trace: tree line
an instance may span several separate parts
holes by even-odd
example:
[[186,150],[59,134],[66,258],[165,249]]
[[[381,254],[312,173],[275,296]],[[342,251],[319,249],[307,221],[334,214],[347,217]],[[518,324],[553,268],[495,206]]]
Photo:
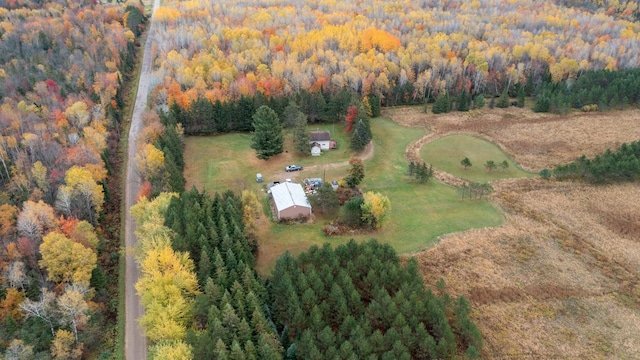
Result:
[[[289,128],[294,126],[296,120],[286,111],[289,105],[294,104],[306,117],[308,123],[326,122],[330,123],[343,122],[348,113],[348,108],[353,105],[354,94],[343,88],[339,93],[331,94],[320,90],[312,92],[303,89],[297,94],[289,96],[267,96],[260,92],[256,92],[253,96],[243,96],[233,101],[210,100],[205,98],[198,98],[187,107],[183,107],[177,102],[171,102],[168,109],[176,123],[181,123],[186,135],[201,135],[225,133],[238,131],[243,132],[253,131],[252,118],[258,108],[264,105],[275,111],[282,125]],[[366,98],[371,110],[371,116],[376,117],[380,115],[380,98],[373,95]]]
[[543,82],[536,90],[536,102],[532,110],[539,112],[549,112],[563,114],[569,112],[572,108],[584,111],[603,111],[611,109],[624,109],[630,106],[637,106],[640,102],[640,69],[627,69],[616,71],[601,70],[587,71],[574,79],[554,83],[550,78]]
[[616,150],[607,149],[604,153],[598,154],[594,158],[590,159],[583,155],[575,161],[564,165],[560,165],[555,167],[552,172],[545,171],[542,177],[547,177],[553,174],[558,180],[569,179],[581,179],[593,183],[608,183],[630,181],[634,181],[640,179],[640,140],[629,144],[624,143]]

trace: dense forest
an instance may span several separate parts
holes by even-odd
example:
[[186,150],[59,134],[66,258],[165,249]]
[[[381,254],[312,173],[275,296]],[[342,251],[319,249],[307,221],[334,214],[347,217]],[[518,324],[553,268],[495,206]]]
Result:
[[21,359],[71,358],[109,356],[113,350],[117,308],[119,202],[119,182],[113,179],[121,122],[123,101],[121,85],[133,68],[136,39],[145,20],[141,6],[120,4],[104,6],[63,1],[3,1],[0,12],[0,354]]
[[339,358],[344,359],[420,359],[449,358],[461,351],[469,358],[478,357],[482,344],[480,332],[468,317],[470,306],[465,298],[451,299],[447,295],[437,296],[424,288],[422,276],[418,273],[416,260],[411,260],[403,267],[391,246],[379,244],[375,241],[359,244],[353,241],[334,249],[328,244],[321,248],[314,247],[294,258],[287,254],[280,258],[268,282],[271,310],[276,326],[282,334],[288,358],[311,359]]
[[[413,2],[391,1],[366,2],[325,0],[312,2],[280,1],[208,1],[164,2],[155,19],[163,25],[155,51],[155,90],[153,98],[156,105],[163,106],[175,102],[185,109],[199,97],[215,101],[234,100],[260,92],[267,96],[293,95],[303,90],[333,93],[346,89],[360,95],[374,94],[381,97],[383,105],[424,101],[444,92],[455,95],[464,88],[471,94],[498,94],[530,79],[534,86],[540,84],[548,71],[554,83],[571,78],[584,71],[598,69],[618,70],[639,67],[639,25],[623,13],[637,12],[632,1],[583,6],[563,7],[552,1],[529,2],[524,0],[424,1]],[[615,8],[610,14],[603,6],[609,5]]]

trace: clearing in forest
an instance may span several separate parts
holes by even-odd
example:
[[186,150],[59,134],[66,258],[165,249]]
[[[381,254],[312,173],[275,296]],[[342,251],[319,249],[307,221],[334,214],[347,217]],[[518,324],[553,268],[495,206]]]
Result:
[[[319,216],[311,223],[292,225],[282,225],[266,220],[262,221],[262,240],[257,260],[257,268],[262,273],[268,273],[278,257],[286,251],[293,253],[302,252],[312,245],[321,245],[327,242],[336,245],[344,243],[352,238],[358,241],[365,241],[374,238],[383,243],[390,243],[398,253],[414,252],[431,246],[437,237],[444,234],[476,228],[500,225],[504,219],[502,213],[488,200],[473,201],[461,199],[456,188],[434,181],[420,185],[407,176],[408,165],[405,156],[405,151],[408,145],[425,135],[426,129],[401,126],[387,119],[378,118],[371,121],[374,140],[374,151],[371,158],[365,161],[365,178],[360,187],[363,191],[376,191],[388,196],[391,202],[391,210],[384,226],[376,232],[360,233],[355,232],[341,237],[325,237],[321,227],[331,220]],[[262,191],[265,184],[255,184],[255,172],[262,173],[266,182],[287,177],[297,181],[305,177],[324,177],[328,180],[339,179],[347,175],[348,165],[341,162],[350,158],[347,154],[343,159],[335,158],[336,163],[326,163],[324,157],[299,157],[290,151],[264,161],[257,159],[253,150],[249,148],[250,136],[245,134],[230,134],[210,137],[187,137],[185,150],[187,189],[193,185],[212,191],[241,190],[247,188],[265,195],[261,198],[266,201],[266,192]],[[284,166],[291,163],[305,165],[304,171],[284,173]],[[285,140],[285,149],[292,149],[290,137]]]

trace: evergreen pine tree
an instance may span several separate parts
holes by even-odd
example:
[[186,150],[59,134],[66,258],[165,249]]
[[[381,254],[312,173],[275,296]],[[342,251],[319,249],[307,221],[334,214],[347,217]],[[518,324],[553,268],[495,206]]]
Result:
[[463,88],[458,97],[456,102],[457,104],[457,110],[460,111],[464,112],[469,111],[469,97],[466,88]]
[[412,160],[409,164],[408,170],[408,174],[411,178],[414,174],[416,169],[416,164]]
[[262,105],[253,116],[253,126],[254,130],[253,141],[251,147],[256,150],[257,157],[261,159],[266,160],[275,155],[282,153],[283,149],[283,142],[282,127],[276,113],[271,109],[265,105]]
[[294,149],[301,155],[309,155],[311,147],[310,144],[310,135],[307,129],[307,117],[302,112],[298,112],[297,115],[294,126],[293,133]]
[[351,141],[350,146],[352,150],[357,152],[363,150],[371,140],[371,133],[368,125],[365,120],[359,119],[356,123],[352,132],[351,137]]
[[523,108],[525,105],[525,90],[523,86],[518,86],[517,99],[517,106],[521,108]]
[[376,95],[369,95],[369,106],[370,104],[372,114],[371,117],[379,117],[380,115],[381,105],[380,98]]
[[447,113],[451,111],[451,101],[448,94],[444,93],[441,93],[438,97],[433,105],[432,110],[433,114]]
[[497,102],[496,105],[499,108],[508,108],[510,105],[508,90],[505,88],[502,93]]
[[485,103],[485,99],[483,94],[476,94],[474,98],[473,97],[474,107],[478,109],[484,107]]

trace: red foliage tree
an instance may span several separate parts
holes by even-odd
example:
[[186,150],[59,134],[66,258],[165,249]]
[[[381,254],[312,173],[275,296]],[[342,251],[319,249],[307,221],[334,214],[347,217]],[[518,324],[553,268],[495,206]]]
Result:
[[139,191],[137,195],[137,202],[138,200],[139,202],[142,197],[150,198],[153,188],[150,182],[146,181],[141,184]]
[[355,120],[358,115],[358,108],[353,105],[348,108],[346,117],[345,118],[346,123],[347,121],[347,125],[345,130],[346,132],[350,132],[352,130],[353,124]]

